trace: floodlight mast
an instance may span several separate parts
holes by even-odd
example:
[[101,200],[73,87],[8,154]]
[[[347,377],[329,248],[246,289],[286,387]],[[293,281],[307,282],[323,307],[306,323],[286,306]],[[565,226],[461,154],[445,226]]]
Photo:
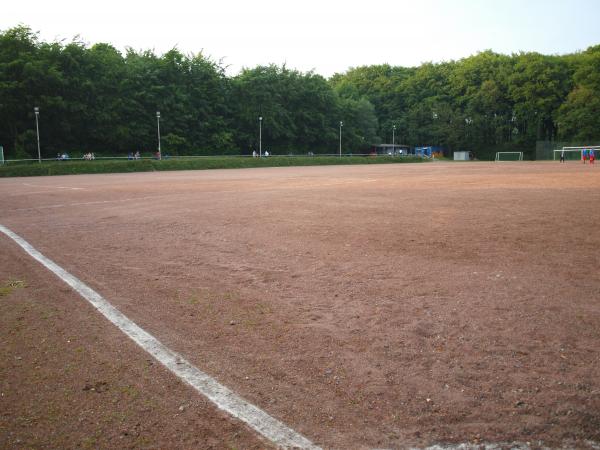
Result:
[[339,156],[341,159],[342,143],[342,133],[343,121],[340,121],[339,124]]
[[395,156],[395,135],[396,125],[394,124],[392,128],[393,133],[392,144],[393,146],[392,151]]
[[39,107],[34,107],[34,111],[36,120],[37,143],[38,151],[38,162],[41,163],[41,157],[40,144],[39,127],[39,123],[38,119],[39,115]]
[[158,110],[156,113],[157,123],[158,143],[158,155],[159,159],[162,159],[161,147],[160,128],[160,113]]
[[263,117],[261,116],[259,116],[259,157],[262,157],[262,123]]

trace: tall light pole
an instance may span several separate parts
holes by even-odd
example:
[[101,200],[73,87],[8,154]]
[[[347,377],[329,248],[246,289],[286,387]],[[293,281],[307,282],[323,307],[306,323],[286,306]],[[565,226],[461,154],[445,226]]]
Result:
[[343,121],[340,121],[339,124],[339,156],[341,159],[342,143],[342,133]]
[[395,156],[396,151],[395,153],[395,133],[396,127],[397,126],[393,125],[393,140],[392,138],[393,149],[392,151]]
[[259,157],[262,157],[262,123],[263,117],[261,116],[259,116]]
[[41,163],[41,157],[40,144],[39,127],[39,123],[38,119],[39,115],[39,107],[34,107],[34,111],[36,120],[37,143],[38,151],[38,162]]
[[161,147],[160,128],[160,113],[158,110],[156,113],[157,122],[158,142],[158,153],[159,159],[162,159]]

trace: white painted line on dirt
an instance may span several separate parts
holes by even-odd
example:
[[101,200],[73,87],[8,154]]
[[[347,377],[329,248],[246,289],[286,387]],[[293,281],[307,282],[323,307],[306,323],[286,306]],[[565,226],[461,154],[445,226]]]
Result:
[[[409,450],[502,450],[506,449],[515,450],[530,450],[531,446],[526,443],[516,442],[508,443],[504,442],[502,443],[484,443],[476,444],[466,443],[446,445],[435,445],[426,447],[422,449],[416,448],[409,448]],[[549,450],[551,448],[537,444],[535,448],[541,450]]]
[[216,406],[244,422],[267,439],[282,448],[315,449],[320,449],[307,439],[257,407],[246,401],[208,375],[198,369],[180,355],[165,346],[153,336],[141,328],[113,306],[98,293],[39,252],[22,238],[1,224],[0,231],[12,239],[32,257],[70,286],[90,303],[109,320],[141,347],[177,376],[213,402]]
[[[533,442],[509,442],[487,443],[465,443],[442,445],[441,444],[429,446],[421,448],[415,447],[409,447],[408,450],[503,450],[507,449],[514,450],[530,450],[533,448],[541,450],[551,450],[553,448],[543,445],[542,441],[535,441]],[[595,450],[600,450],[600,446],[595,442],[590,440],[586,440],[582,442],[589,447],[583,447]],[[580,448],[580,446],[570,442],[564,442],[562,447],[555,447],[555,449],[563,449]],[[392,450],[390,449],[371,449],[374,450]]]
[[23,192],[11,194],[7,195],[10,197],[15,196],[22,196],[38,194],[48,194],[48,191],[35,191],[31,192]]
[[80,206],[94,205],[125,202],[140,200],[144,200],[153,199],[172,196],[170,195],[156,195],[154,196],[134,197],[130,198],[111,200],[92,201],[86,202],[67,203],[63,204],[43,205],[35,207],[21,208],[17,208],[5,211],[30,211],[44,209],[51,209],[67,207]]
[[22,183],[23,185],[33,187],[42,187],[52,189],[58,189],[77,190],[83,190],[86,188],[76,187],[54,186],[40,185],[27,183]]
[[[103,200],[83,202],[63,203],[59,204],[41,205],[36,207],[18,208],[4,210],[7,212],[18,212],[33,211],[45,209],[52,209],[81,206],[97,205],[115,203],[154,199],[166,197],[172,197],[175,195],[187,195],[185,194],[164,194],[162,195],[157,195],[138,197],[134,197],[112,200]],[[341,181],[337,182],[331,182],[311,184],[296,185],[264,188],[256,189],[244,189],[209,191],[201,191],[199,195],[206,195],[216,193],[224,193],[236,194],[242,192],[278,192],[282,190],[311,189],[321,187],[337,186],[358,183],[355,181]],[[357,181],[361,183],[369,183],[379,181],[374,179]],[[24,195],[29,193],[13,194],[14,195]],[[39,192],[34,192],[30,194],[36,194]]]

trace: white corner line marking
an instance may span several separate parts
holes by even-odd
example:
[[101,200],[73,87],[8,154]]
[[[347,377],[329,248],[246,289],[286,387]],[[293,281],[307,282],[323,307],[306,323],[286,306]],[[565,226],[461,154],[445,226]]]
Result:
[[243,399],[208,375],[204,373],[181,356],[164,345],[157,339],[133,322],[90,287],[46,257],[38,251],[25,240],[1,224],[0,231],[13,240],[32,257],[70,286],[97,309],[103,315],[136,343],[177,376],[211,401],[219,408],[236,418],[244,422],[264,437],[281,448],[286,448],[320,450],[317,446],[301,435],[269,415],[264,411]]

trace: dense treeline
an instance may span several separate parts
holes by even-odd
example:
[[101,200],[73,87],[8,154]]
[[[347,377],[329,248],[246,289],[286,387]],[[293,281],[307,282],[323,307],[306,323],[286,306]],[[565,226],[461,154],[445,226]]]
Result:
[[552,57],[530,52],[508,56],[487,51],[462,60],[404,68],[385,65],[353,68],[328,80],[314,73],[303,73],[283,67],[260,66],[227,78],[223,66],[201,55],[184,55],[175,48],[160,57],[151,51],[137,52],[129,49],[123,54],[107,43],[88,46],[76,40],[69,42],[42,42],[28,27],[21,26],[0,32],[0,142],[8,158],[37,157],[34,106],[39,106],[43,156],[49,157],[63,151],[81,153],[90,151],[100,154],[123,154],[131,151],[154,152],[157,143],[156,110],[161,112],[162,151],[174,154],[247,154],[258,148],[258,116],[262,116],[263,147],[277,154],[309,152],[334,153],[338,150],[339,122],[343,121],[343,151],[356,152],[379,142],[391,143],[392,126],[396,126],[396,143],[443,146],[452,149],[466,149],[479,154],[501,148],[532,151],[536,140],[600,141],[600,45],[576,54]]
[[263,116],[262,127],[263,148],[279,154],[291,152],[337,152],[339,120],[344,120],[344,148],[348,151],[355,150],[376,139],[377,121],[372,105],[364,98],[346,99],[339,96],[325,78],[313,73],[302,73],[282,67],[270,66],[244,70],[236,77],[228,78],[219,64],[201,55],[186,56],[174,49],[159,57],[150,51],[138,52],[128,49],[124,55],[108,44],[97,44],[89,48],[80,42],[54,43],[41,42],[29,28],[20,26],[0,33],[0,144],[9,158],[37,157],[34,107],[39,107],[43,157],[51,157],[58,152],[94,152],[98,155],[156,151],[157,129],[156,110],[161,112],[162,151],[172,154],[247,154],[258,149],[259,116]]
[[600,140],[600,45],[578,54],[559,56],[547,56],[536,53],[524,53],[508,56],[486,51],[465,59],[437,64],[424,64],[417,68],[392,67],[388,65],[361,67],[334,76],[331,81],[337,90],[345,95],[364,96],[374,105],[380,126],[379,130],[388,142],[393,124],[400,140],[413,145],[426,144],[471,150],[478,154],[490,154],[498,150],[519,150],[532,153],[538,140],[553,141],[558,140],[587,143]]

